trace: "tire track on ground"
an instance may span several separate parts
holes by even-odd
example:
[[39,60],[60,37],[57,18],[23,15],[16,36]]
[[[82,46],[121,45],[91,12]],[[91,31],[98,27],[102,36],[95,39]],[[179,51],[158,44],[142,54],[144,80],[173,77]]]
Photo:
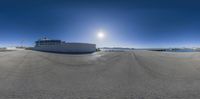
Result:
[[133,50],[132,55],[132,56],[136,61],[138,65],[139,63],[139,66],[143,68],[143,69],[147,74],[148,75],[152,77],[158,79],[156,78],[163,79],[169,79],[169,77],[160,73],[153,70],[149,67],[149,64],[146,64],[145,60],[139,59],[141,58],[137,56]]

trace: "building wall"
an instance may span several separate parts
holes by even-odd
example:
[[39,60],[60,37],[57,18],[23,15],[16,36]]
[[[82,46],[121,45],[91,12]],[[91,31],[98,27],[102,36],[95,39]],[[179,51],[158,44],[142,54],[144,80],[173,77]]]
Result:
[[96,50],[96,46],[95,44],[79,43],[64,43],[60,45],[47,45],[37,46],[32,49],[36,50],[43,51],[58,52],[71,53],[82,53],[95,52]]

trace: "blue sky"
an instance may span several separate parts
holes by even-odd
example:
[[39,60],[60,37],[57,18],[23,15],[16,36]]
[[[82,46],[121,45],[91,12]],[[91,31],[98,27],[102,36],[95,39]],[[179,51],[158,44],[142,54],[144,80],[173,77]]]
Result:
[[[38,39],[43,37],[47,37],[51,39],[59,39],[63,40],[67,42],[80,42],[95,43],[99,46],[104,47],[118,46],[125,47],[135,47],[139,48],[160,47],[200,47],[200,2],[192,0],[185,1],[183,0],[4,0],[0,0],[0,46],[11,46],[20,45],[23,40],[23,45],[30,46],[34,46],[34,41]],[[105,31],[105,38],[100,40],[96,36],[98,31]]]

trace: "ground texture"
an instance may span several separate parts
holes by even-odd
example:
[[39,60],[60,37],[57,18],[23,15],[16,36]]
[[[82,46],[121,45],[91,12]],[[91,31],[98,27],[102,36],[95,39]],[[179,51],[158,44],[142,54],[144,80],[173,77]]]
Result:
[[83,54],[79,55],[65,54],[51,53],[23,50],[18,51],[0,52],[0,99],[200,99],[200,53],[190,52],[192,53],[171,53],[144,51],[115,52],[99,52],[91,54]]

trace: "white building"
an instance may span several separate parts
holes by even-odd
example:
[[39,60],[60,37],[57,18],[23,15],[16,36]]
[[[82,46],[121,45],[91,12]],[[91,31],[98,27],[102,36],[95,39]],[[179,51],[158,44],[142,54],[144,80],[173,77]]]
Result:
[[95,52],[96,50],[96,44],[82,43],[67,43],[63,41],[59,40],[51,40],[44,38],[46,39],[42,39],[35,42],[36,43],[34,48],[33,48],[34,50],[43,51],[55,52],[68,53],[86,53]]

